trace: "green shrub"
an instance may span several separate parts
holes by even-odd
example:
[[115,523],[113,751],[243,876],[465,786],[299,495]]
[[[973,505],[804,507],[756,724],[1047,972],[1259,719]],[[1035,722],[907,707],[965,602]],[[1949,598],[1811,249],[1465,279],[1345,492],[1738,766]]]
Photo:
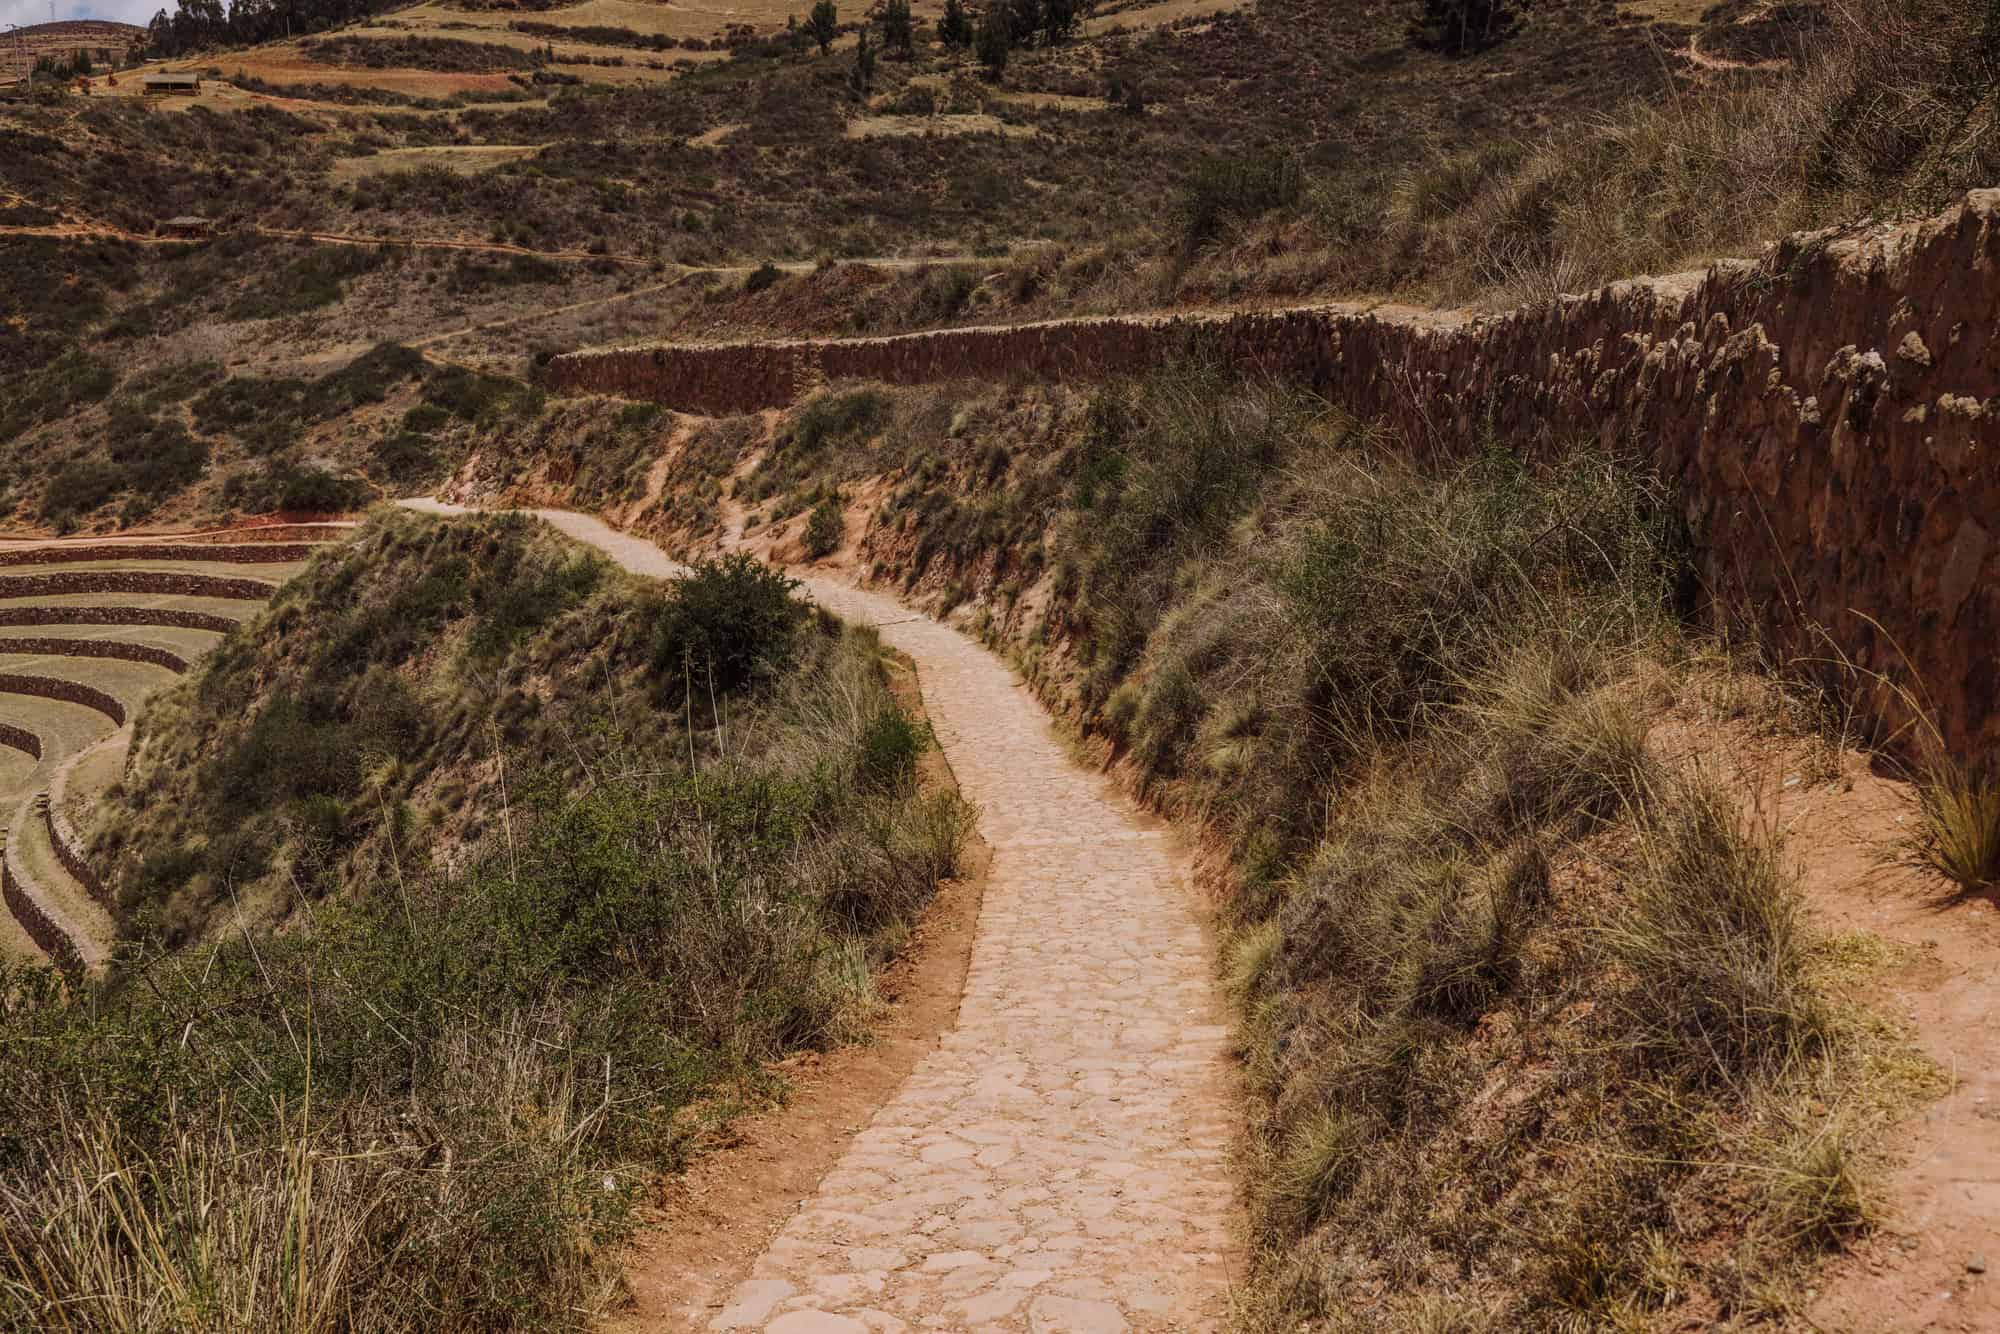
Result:
[[427,435],[442,428],[452,420],[452,412],[439,404],[424,402],[408,410],[402,420],[403,431]]
[[308,467],[287,471],[278,492],[276,508],[285,511],[325,513],[344,512],[359,508],[367,501],[368,491],[361,479],[352,475],[335,474],[318,468]]
[[41,516],[66,531],[81,516],[96,510],[113,498],[124,485],[124,471],[107,459],[85,458],[68,462],[52,476],[41,501]]
[[467,421],[490,425],[511,417],[532,417],[541,411],[546,396],[539,388],[509,377],[492,375],[448,365],[433,372],[425,388],[425,401]]
[[791,661],[795,638],[807,617],[808,607],[793,596],[799,582],[741,552],[717,560],[696,562],[688,575],[674,581],[655,625],[653,663],[663,689],[671,696],[691,688],[698,699],[710,689],[725,695],[781,673]]
[[791,431],[791,445],[801,452],[812,453],[833,442],[853,440],[877,429],[887,418],[890,402],[886,395],[877,390],[860,390],[848,393],[821,395],[810,400],[796,418]]
[[1511,0],[1424,0],[1423,13],[1411,24],[1411,38],[1417,45],[1452,55],[1464,55],[1483,50],[1513,33],[1520,21],[1519,11],[1523,6]]
[[405,430],[381,438],[373,445],[374,472],[378,477],[400,485],[420,483],[435,477],[443,468],[432,441],[424,435]]
[[144,408],[150,411],[187,400],[203,389],[225,379],[226,372],[218,361],[204,359],[169,363],[150,372],[133,378],[124,388],[127,393],[136,397]]
[[914,780],[917,757],[930,748],[932,738],[928,727],[912,720],[898,709],[890,708],[879,712],[868,724],[860,738],[859,775],[864,786],[874,791],[901,791]]
[[824,498],[811,509],[804,531],[804,548],[808,558],[816,560],[825,557],[837,549],[845,535],[844,513],[838,495],[834,494]]
[[107,397],[118,382],[116,372],[73,348],[64,352],[42,370],[8,386],[4,409],[0,409],[0,442],[9,441],[36,425],[62,417]]
[[746,276],[741,289],[747,294],[753,294],[763,291],[778,282],[783,276],[783,271],[766,261]]

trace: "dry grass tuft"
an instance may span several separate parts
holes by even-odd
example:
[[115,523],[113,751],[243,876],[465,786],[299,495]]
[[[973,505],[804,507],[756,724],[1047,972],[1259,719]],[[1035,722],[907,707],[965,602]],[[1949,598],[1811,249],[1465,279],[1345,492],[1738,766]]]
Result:
[[1969,893],[2000,884],[2000,764],[1976,765],[1941,760],[1917,777],[1914,787],[1921,828],[1904,847],[1906,858],[1943,876]]
[[1682,782],[1641,822],[1639,858],[1627,912],[1607,930],[1607,945],[1633,982],[1620,1003],[1633,1042],[1666,1066],[1699,1079],[1772,1078],[1825,1049],[1831,1019],[1808,977],[1808,943],[1801,900],[1772,834],[1749,829],[1731,801],[1714,788]]

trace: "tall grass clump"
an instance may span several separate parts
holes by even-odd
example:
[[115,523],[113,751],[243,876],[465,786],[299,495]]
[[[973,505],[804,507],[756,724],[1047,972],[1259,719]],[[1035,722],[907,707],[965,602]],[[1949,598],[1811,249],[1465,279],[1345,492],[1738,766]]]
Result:
[[[72,992],[44,969],[0,968],[0,1216],[0,1328],[145,1331],[580,1329],[618,1300],[619,1245],[653,1174],[685,1161],[714,1117],[768,1085],[768,1061],[854,1036],[876,1004],[870,978],[956,863],[967,821],[955,797],[920,791],[913,771],[928,734],[887,693],[874,635],[782,617],[792,642],[762,659],[771,670],[715,687],[717,708],[669,715],[617,708],[619,691],[645,698],[646,623],[662,615],[661,598],[593,563],[574,565],[552,535],[513,519],[453,525],[392,515],[319,564],[146,727],[140,778],[187,791],[205,762],[197,737],[232,738],[206,753],[235,754],[286,692],[348,689],[417,716],[382,722],[361,702],[336,737],[295,705],[257,744],[289,764],[334,766],[359,747],[360,801],[327,822],[340,831],[371,827],[390,849],[372,874],[337,873],[295,902],[280,932],[244,918],[174,949],[142,938],[103,985]],[[528,744],[376,751],[410,728],[428,738],[454,671],[502,681],[544,669],[544,626],[580,634],[586,610],[641,623],[622,651],[589,662],[599,692]],[[467,765],[495,773],[485,825],[429,826],[411,810],[419,793],[468,780]],[[414,657],[350,639],[341,614],[384,604],[416,619]],[[190,802],[173,846],[212,850],[233,834],[230,809]],[[482,583],[486,565],[432,561],[463,539],[512,576]],[[149,894],[190,875],[153,861]],[[403,764],[420,779],[396,789],[384,775]],[[273,766],[274,787],[314,780]]]
[[[1148,777],[1194,784],[1211,810],[1280,853],[1302,850],[1318,832],[1330,783],[1377,750],[1438,725],[1468,701],[1469,684],[1521,651],[1563,659],[1578,677],[1670,627],[1685,581],[1685,538],[1667,490],[1638,466],[1583,450],[1528,457],[1493,448],[1459,459],[1417,460],[1309,400],[1281,390],[1221,385],[1195,373],[1103,390],[1084,415],[1068,466],[1075,478],[1071,518],[1053,544],[1060,568],[1074,572],[1081,699],[1102,727],[1137,759]],[[1601,774],[1632,750],[1608,700],[1586,700],[1580,687],[1514,728],[1543,742],[1550,784],[1575,767]],[[1622,792],[1632,780],[1612,773],[1603,780]]]
[[1712,788],[1690,786],[1671,794],[1641,823],[1637,872],[1631,879],[1627,912],[1610,928],[1610,950],[1634,981],[1622,1004],[1633,1039],[1663,1062],[1696,1078],[1735,1079],[1750,1075],[1770,1077],[1817,1054],[1826,1039],[1827,1019],[1808,979],[1805,908],[1773,838],[1746,829],[1736,808]]
[[2000,883],[2000,763],[1965,763],[1941,758],[1919,772],[1913,785],[1920,819],[1918,831],[1905,847],[1911,860],[1942,876],[1968,893]]
[[1248,219],[1298,203],[1305,189],[1304,169],[1290,153],[1280,151],[1233,157],[1208,158],[1197,164],[1183,184],[1176,217],[1182,253],[1189,256],[1219,236],[1226,224],[1233,219]]

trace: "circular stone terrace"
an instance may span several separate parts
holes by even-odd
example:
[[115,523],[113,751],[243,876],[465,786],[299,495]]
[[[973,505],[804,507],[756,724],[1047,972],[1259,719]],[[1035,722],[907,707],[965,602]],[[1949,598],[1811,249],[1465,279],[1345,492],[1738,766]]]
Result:
[[139,705],[216,645],[234,624],[255,615],[278,586],[302,568],[313,547],[346,536],[350,523],[298,523],[153,537],[0,542],[0,830],[6,834],[0,881],[7,912],[0,914],[0,952],[92,969],[109,960],[116,937],[105,890],[80,854],[96,799],[121,775]]

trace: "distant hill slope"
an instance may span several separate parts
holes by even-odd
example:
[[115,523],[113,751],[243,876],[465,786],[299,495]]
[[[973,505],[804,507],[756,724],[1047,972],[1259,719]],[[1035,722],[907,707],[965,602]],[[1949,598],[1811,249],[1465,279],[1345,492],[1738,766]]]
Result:
[[95,51],[101,47],[121,51],[147,40],[147,31],[143,27],[119,22],[92,20],[69,20],[25,26],[0,36],[0,81],[20,78],[43,55],[69,52],[81,47]]

